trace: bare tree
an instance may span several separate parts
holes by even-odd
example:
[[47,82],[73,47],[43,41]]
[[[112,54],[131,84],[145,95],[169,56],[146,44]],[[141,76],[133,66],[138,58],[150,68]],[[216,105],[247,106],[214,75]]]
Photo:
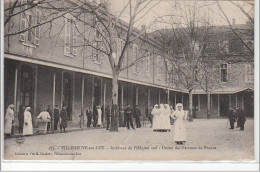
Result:
[[[112,114],[111,131],[118,131],[117,122],[116,118],[118,113],[118,82],[119,74],[125,69],[136,65],[141,59],[146,57],[146,53],[149,48],[147,45],[148,38],[146,36],[146,31],[155,22],[151,22],[145,29],[141,30],[137,29],[145,15],[161,1],[143,0],[138,0],[134,1],[130,0],[126,1],[121,11],[116,14],[111,11],[109,1],[104,0],[98,3],[96,1],[90,2],[87,0],[59,0],[55,1],[51,0],[40,0],[24,1],[16,0],[9,3],[9,7],[5,8],[5,27],[10,28],[15,19],[13,19],[19,15],[24,14],[28,11],[36,7],[40,9],[43,12],[41,17],[37,22],[27,26],[18,30],[8,30],[5,33],[5,37],[9,37],[28,32],[32,32],[33,36],[37,34],[34,30],[40,26],[45,26],[45,33],[50,32],[53,26],[53,22],[58,19],[61,18],[69,19],[69,22],[73,21],[71,25],[75,25],[74,33],[80,36],[81,41],[79,40],[73,40],[73,45],[77,47],[82,47],[82,53],[86,47],[91,47],[94,53],[91,55],[97,58],[107,58],[110,64],[112,71],[112,105],[113,103]],[[130,63],[126,64],[125,62],[129,49],[137,42],[141,43],[138,50],[135,51],[136,55],[136,59]],[[128,15],[128,21],[126,22],[121,19],[122,15]],[[86,15],[91,20],[85,20]],[[61,28],[62,29],[67,26],[64,24]],[[25,18],[28,22],[31,19]],[[59,35],[61,31],[56,34]]]

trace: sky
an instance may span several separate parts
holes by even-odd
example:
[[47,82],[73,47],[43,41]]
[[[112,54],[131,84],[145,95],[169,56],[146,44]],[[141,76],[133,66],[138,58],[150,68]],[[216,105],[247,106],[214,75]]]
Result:
[[[180,16],[180,20],[186,20],[182,17],[193,8],[195,3],[196,5],[197,16],[202,16],[206,14],[213,25],[226,25],[227,23],[223,18],[223,14],[220,10],[216,2],[217,1],[203,0],[196,0],[198,1],[190,0],[153,0],[148,7],[140,12],[140,16],[145,16],[139,20],[135,27],[141,28],[141,24],[142,25],[150,26],[149,32],[157,29],[166,28],[168,25],[160,23],[154,24],[154,20],[159,18],[163,16],[170,15]],[[235,19],[235,24],[245,24],[247,19],[240,9],[239,9],[227,0],[220,0],[219,3],[231,22]],[[110,0],[111,4],[111,11],[117,15],[121,12],[128,0]],[[129,8],[127,8],[120,17],[127,22],[129,19]],[[250,11],[251,7],[247,5],[243,7],[246,11]],[[242,1],[235,1],[241,5],[246,4]],[[134,4],[136,0],[132,0],[133,4]],[[165,20],[169,20],[165,17],[164,18]],[[152,24],[150,27],[151,22]],[[252,2],[254,1],[249,1]]]

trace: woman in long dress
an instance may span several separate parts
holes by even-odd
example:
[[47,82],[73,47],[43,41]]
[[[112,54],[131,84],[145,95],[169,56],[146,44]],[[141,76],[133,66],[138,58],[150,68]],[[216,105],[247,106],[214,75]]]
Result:
[[66,107],[63,107],[60,113],[60,133],[62,133],[62,128],[63,130],[63,132],[66,133],[67,123],[69,119],[67,116],[67,112]]
[[101,127],[102,121],[102,111],[100,106],[97,107],[98,119],[97,126],[100,127]]
[[153,123],[152,128],[153,126],[153,131],[158,131],[159,129],[158,130],[160,121],[159,118],[159,112],[158,105],[156,104],[153,109],[151,113],[153,116]]
[[163,132],[166,131],[165,126],[165,109],[164,104],[160,104],[159,113],[159,128],[158,126],[159,132]]
[[31,109],[30,107],[26,107],[24,113],[24,119],[23,134],[24,136],[28,135],[32,135],[33,134],[32,119],[30,111]]
[[183,142],[186,142],[186,126],[185,128],[186,117],[183,109],[183,105],[180,103],[179,102],[176,106],[176,108],[175,113],[174,111],[172,115],[171,115],[174,120],[175,118],[174,127],[175,125],[174,132],[174,141],[178,144],[183,144]]
[[170,120],[171,112],[170,108],[168,104],[165,104],[164,119],[164,131],[170,131],[171,129],[171,125]]
[[14,118],[14,105],[12,104],[10,105],[9,105],[6,111],[5,118],[4,129],[4,133],[7,137],[11,137],[12,129]]

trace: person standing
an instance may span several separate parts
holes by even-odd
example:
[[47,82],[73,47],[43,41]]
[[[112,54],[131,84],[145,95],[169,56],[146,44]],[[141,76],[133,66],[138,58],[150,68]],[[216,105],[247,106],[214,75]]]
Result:
[[187,117],[186,117],[183,109],[183,105],[180,103],[179,102],[176,106],[176,108],[175,113],[174,111],[172,115],[171,113],[171,117],[176,120],[175,121],[174,126],[175,126],[174,133],[174,139],[175,143],[177,143],[179,145],[184,143],[185,141],[186,143],[186,131],[185,122]]
[[30,113],[31,109],[30,107],[26,107],[24,113],[24,119],[23,134],[25,136],[30,135],[34,135],[33,134],[32,120],[31,111]]
[[48,113],[46,108],[44,108],[42,112],[38,115],[37,119],[41,119],[47,123],[45,123],[44,134],[47,132],[47,124],[49,123],[46,121],[51,119],[51,118],[49,114],[50,113]]
[[153,116],[151,112],[152,112],[153,108],[154,107],[149,107],[151,108],[147,108],[146,111],[146,116],[150,122],[151,124],[150,128],[152,128],[153,124]]
[[137,104],[134,112],[134,116],[136,121],[136,128],[140,128],[141,126],[140,117],[141,119],[141,112],[138,106]]
[[93,116],[91,111],[90,108],[86,110],[87,122],[87,127],[90,127],[91,125],[92,118]]
[[234,129],[235,118],[235,114],[233,108],[231,107],[229,107],[228,118],[229,116],[230,128],[228,129]]
[[151,113],[153,116],[153,131],[158,131],[159,129],[159,122],[160,124],[159,115],[160,113],[159,112],[158,105],[156,104],[153,109]]
[[25,107],[22,105],[20,105],[19,108],[18,116],[19,124],[19,128],[18,129],[19,133],[23,133],[24,118],[24,111]]
[[98,106],[97,109],[98,118],[97,125],[99,127],[101,127],[102,123],[102,113],[101,106]]
[[69,119],[67,115],[67,112],[65,107],[63,107],[60,113],[60,117],[61,121],[60,126],[60,133],[62,133],[62,128],[63,130],[63,132],[66,133],[67,123]]
[[4,133],[6,137],[11,137],[13,124],[14,122],[14,105],[12,104],[10,105],[9,105],[6,111],[5,118],[4,129]]
[[54,130],[57,131],[58,121],[59,123],[59,112],[58,105],[56,105],[54,109]]
[[129,123],[133,129],[135,129],[133,125],[132,118],[132,113],[133,113],[132,109],[129,104],[128,104],[125,110],[126,119],[127,129],[130,130]]
[[95,106],[93,110],[93,127],[96,127],[97,126],[98,116],[97,106]]
[[171,126],[170,121],[171,112],[170,108],[168,104],[165,104],[164,120],[164,131],[170,131],[171,130]]
[[164,104],[160,104],[159,112],[158,129],[159,132],[163,132],[166,131],[165,126],[165,109]]
[[243,131],[244,129],[244,125],[246,120],[244,111],[242,111],[244,110],[239,107],[237,107],[236,112],[237,117],[237,121],[238,121],[240,126],[240,130]]
[[123,107],[120,107],[119,110],[119,127],[124,127],[124,112]]
[[111,111],[109,106],[107,105],[105,109],[105,114],[107,123],[107,127],[106,130],[109,130],[110,125]]
[[[51,120],[52,122],[52,110],[50,105],[48,105],[47,111],[49,114],[51,118]],[[47,130],[48,131],[52,130],[51,129],[51,122],[49,122],[48,121]]]

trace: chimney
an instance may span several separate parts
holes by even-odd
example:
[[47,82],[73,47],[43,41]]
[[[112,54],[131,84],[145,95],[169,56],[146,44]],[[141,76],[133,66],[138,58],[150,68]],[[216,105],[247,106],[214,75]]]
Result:
[[232,25],[235,25],[236,23],[236,19],[233,18],[232,21]]

